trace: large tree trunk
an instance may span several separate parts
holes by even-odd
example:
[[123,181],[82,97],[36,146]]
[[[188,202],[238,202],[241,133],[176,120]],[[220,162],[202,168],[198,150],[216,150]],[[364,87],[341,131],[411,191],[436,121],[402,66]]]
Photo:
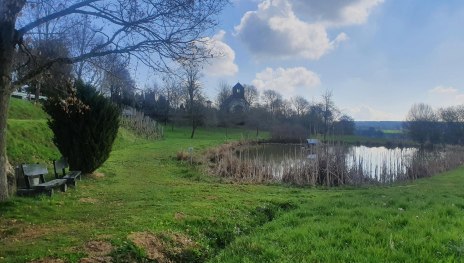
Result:
[[7,162],[8,164],[6,149],[7,118],[8,114],[8,107],[12,91],[11,82],[13,58],[16,45],[20,42],[21,38],[15,29],[15,25],[17,16],[20,11],[25,4],[25,0],[1,0],[0,3],[0,202],[8,201],[9,197],[7,171]]
[[[7,89],[8,89],[9,84],[7,85],[4,84],[5,80],[0,80],[0,202],[4,202],[4,201],[8,200],[9,196],[7,174],[7,166],[6,143],[7,121],[7,117],[8,107],[10,95]],[[4,65],[0,63],[0,68],[4,67]],[[4,77],[1,78],[4,79]]]

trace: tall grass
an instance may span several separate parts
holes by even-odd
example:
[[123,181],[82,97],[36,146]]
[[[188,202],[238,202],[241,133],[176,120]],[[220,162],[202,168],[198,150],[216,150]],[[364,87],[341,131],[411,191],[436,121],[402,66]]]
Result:
[[393,151],[382,156],[380,163],[375,164],[371,159],[362,157],[357,152],[349,152],[346,146],[338,144],[326,145],[313,148],[309,155],[303,150],[285,155],[283,159],[278,161],[263,158],[260,153],[250,152],[249,147],[242,144],[227,144],[212,150],[208,154],[211,163],[210,168],[211,172],[217,176],[242,182],[261,183],[267,183],[280,182],[300,186],[324,186],[328,187],[346,185],[387,184],[397,181],[413,180],[434,175],[446,171],[454,169],[464,164],[464,147],[449,146],[433,152],[420,150],[414,151]]

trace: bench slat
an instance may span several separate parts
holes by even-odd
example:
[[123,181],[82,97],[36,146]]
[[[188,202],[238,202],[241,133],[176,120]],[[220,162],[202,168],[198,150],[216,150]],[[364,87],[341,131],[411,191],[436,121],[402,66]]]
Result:
[[74,179],[78,178],[81,174],[81,172],[79,171],[71,171],[64,176],[61,178],[70,178]]
[[33,186],[34,188],[41,189],[47,189],[56,187],[65,184],[67,180],[65,179],[55,179],[53,180]]
[[36,176],[43,175],[48,173],[47,167],[45,165],[39,164],[23,164],[22,166],[23,172],[25,176]]
[[[67,179],[67,184],[68,184],[75,187],[77,186],[77,180],[81,178],[81,171],[69,171],[69,163],[68,163],[66,158],[62,156],[59,160],[55,160],[54,163],[54,168],[55,178],[59,179],[57,178]],[[68,172],[66,172],[67,167],[68,168]]]

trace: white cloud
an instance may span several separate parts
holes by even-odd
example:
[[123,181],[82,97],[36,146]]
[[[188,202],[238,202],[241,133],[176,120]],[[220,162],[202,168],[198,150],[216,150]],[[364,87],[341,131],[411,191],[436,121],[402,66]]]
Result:
[[206,38],[206,46],[211,49],[212,53],[214,56],[206,65],[204,69],[207,75],[215,77],[226,76],[233,76],[238,73],[239,68],[235,63],[235,53],[233,49],[223,41],[226,33],[223,29],[215,35],[211,38]]
[[323,0],[325,1],[317,0],[288,0],[292,5],[297,16],[308,22],[318,22],[323,24],[328,27],[334,27],[356,25],[362,24],[366,22],[370,14],[374,8],[384,2],[384,0]]
[[428,97],[429,103],[430,103],[435,107],[444,107],[457,105],[464,104],[464,92],[458,89],[451,86],[448,87],[444,86],[436,86],[428,91]]
[[297,67],[293,68],[276,68],[278,69],[267,68],[261,72],[257,73],[252,83],[259,91],[270,89],[278,92],[284,96],[288,98],[297,94],[297,89],[305,89],[307,90],[320,85],[321,82],[319,76],[315,73],[303,67]]
[[430,94],[445,94],[449,95],[456,94],[459,92],[457,88],[451,87],[438,86],[430,90],[429,91]]
[[282,58],[299,57],[316,60],[334,48],[341,42],[347,40],[348,36],[344,33],[339,33],[332,41],[329,37],[327,32],[330,27],[338,27],[365,23],[372,9],[384,0],[330,0],[326,1],[314,0],[263,0],[258,6],[258,10],[245,13],[241,20],[240,24],[235,27],[235,33],[256,56],[269,56]]
[[359,0],[357,1],[349,1],[353,3],[348,5],[347,5],[342,8],[339,12],[339,16],[337,20],[327,21],[334,26],[339,26],[358,25],[363,24],[367,21],[368,17],[371,12],[373,8],[382,3],[383,3],[383,0]]
[[396,117],[390,113],[375,109],[369,106],[365,105],[360,106],[347,109],[347,113],[356,120],[359,121],[397,121],[402,119],[398,117]]

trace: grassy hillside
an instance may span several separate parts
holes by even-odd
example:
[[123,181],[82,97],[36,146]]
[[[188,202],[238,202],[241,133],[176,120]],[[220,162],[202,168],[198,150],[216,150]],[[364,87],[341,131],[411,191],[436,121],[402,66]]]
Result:
[[43,120],[47,119],[48,115],[43,111],[40,105],[36,105],[32,102],[31,102],[24,100],[13,98],[11,98],[9,108],[9,118],[11,119],[34,120]]
[[51,164],[53,159],[57,159],[60,155],[52,140],[53,135],[47,124],[47,120],[48,116],[39,105],[35,105],[28,101],[12,98],[10,102],[7,139],[7,151],[9,159],[12,164],[29,163],[35,163],[37,162]]
[[325,262],[460,262],[464,256],[464,168],[431,178],[389,187],[325,189],[287,187],[283,185],[258,185],[225,183],[218,179],[205,174],[203,168],[196,168],[175,159],[176,152],[192,147],[196,153],[230,139],[246,138],[246,133],[239,130],[229,131],[227,139],[223,130],[198,130],[198,137],[192,140],[188,129],[175,129],[173,133],[167,130],[166,139],[159,141],[148,141],[135,137],[125,130],[120,133],[109,160],[99,169],[100,175],[83,179],[76,188],[64,193],[56,193],[53,197],[15,198],[10,202],[0,205],[0,262],[27,262],[33,260],[61,259],[67,262],[78,262],[83,258],[106,258],[110,257],[115,262],[146,262],[147,258],[160,261],[191,262]]

